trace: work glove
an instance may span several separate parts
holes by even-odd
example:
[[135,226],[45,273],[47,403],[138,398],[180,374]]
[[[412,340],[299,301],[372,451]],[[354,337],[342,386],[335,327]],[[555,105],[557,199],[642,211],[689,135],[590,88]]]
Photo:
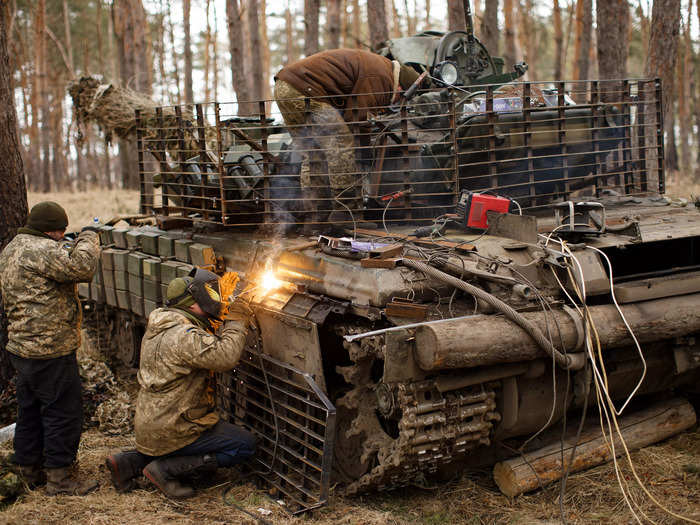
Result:
[[254,315],[254,313],[247,301],[237,298],[236,300],[228,304],[227,311],[222,318],[227,321],[238,321],[247,326],[251,321]]

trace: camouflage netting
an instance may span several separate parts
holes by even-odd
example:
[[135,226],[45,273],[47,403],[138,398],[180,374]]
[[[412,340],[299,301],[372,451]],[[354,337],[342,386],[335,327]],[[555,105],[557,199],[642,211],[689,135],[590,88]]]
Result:
[[83,387],[83,400],[86,426],[97,426],[100,431],[108,435],[124,435],[133,431],[134,406],[128,394],[119,387],[113,373],[105,363],[91,358],[85,355],[79,355],[79,364]]
[[[177,117],[173,107],[163,107],[162,122],[156,117],[156,104],[149,96],[129,89],[102,83],[97,78],[86,76],[69,85],[68,91],[73,101],[74,114],[78,124],[95,122],[105,134],[108,141],[114,135],[125,140],[135,140],[137,129],[135,111],[140,110],[141,127],[146,146],[160,161],[160,140],[165,141],[165,148],[174,159],[180,154],[178,131],[182,126],[178,125]],[[192,112],[183,109],[181,118],[185,122],[184,151],[187,157],[196,155],[198,151],[194,129],[196,125]],[[216,137],[213,128],[205,126],[205,138],[209,144]]]

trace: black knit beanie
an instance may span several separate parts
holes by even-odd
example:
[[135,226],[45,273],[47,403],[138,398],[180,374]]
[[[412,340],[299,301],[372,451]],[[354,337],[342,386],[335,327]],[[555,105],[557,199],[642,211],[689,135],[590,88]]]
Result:
[[27,218],[27,226],[33,229],[41,232],[45,232],[65,230],[68,225],[68,218],[65,210],[57,203],[50,201],[44,201],[33,206]]

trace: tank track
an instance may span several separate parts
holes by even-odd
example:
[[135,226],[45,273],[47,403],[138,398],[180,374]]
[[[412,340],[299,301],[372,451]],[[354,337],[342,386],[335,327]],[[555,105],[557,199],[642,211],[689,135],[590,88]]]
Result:
[[[478,385],[460,390],[442,393],[438,391],[433,381],[428,380],[414,383],[399,384],[395,389],[395,413],[401,414],[398,424],[398,437],[393,439],[386,435],[381,439],[376,439],[376,430],[366,423],[376,414],[368,414],[375,409],[369,402],[368,393],[350,392],[341,401],[347,407],[356,409],[358,414],[347,435],[358,437],[357,446],[363,448],[363,461],[376,452],[377,465],[346,487],[345,493],[349,495],[375,490],[388,490],[414,483],[420,475],[436,473],[441,467],[461,458],[469,451],[481,445],[489,445],[493,423],[500,420],[500,415],[496,412],[495,391],[488,385]],[[360,438],[364,432],[365,439]]]

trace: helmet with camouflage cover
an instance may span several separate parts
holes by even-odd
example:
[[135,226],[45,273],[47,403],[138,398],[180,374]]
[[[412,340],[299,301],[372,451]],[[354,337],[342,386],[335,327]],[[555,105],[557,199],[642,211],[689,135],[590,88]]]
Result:
[[167,293],[167,305],[188,307],[196,302],[207,315],[214,318],[220,318],[222,306],[219,283],[219,277],[212,272],[199,268],[194,268],[187,277],[174,279],[168,286]]

